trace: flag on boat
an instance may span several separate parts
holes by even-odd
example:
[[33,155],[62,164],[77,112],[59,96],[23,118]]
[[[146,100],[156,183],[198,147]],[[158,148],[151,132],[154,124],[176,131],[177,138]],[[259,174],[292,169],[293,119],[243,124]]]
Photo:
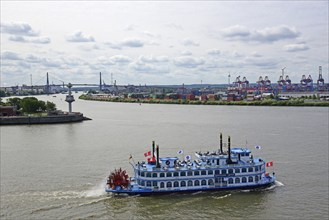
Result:
[[191,156],[190,155],[186,155],[185,158],[185,160],[190,160],[191,158]]
[[176,153],[179,154],[183,154],[183,150],[180,150]]
[[254,149],[261,149],[262,147],[258,145],[254,147],[256,148]]
[[273,161],[269,162],[267,162],[266,165],[266,167],[272,167],[273,165]]
[[130,153],[129,160],[132,159],[132,155]]
[[147,158],[147,160],[149,163],[151,162],[155,163],[153,162],[157,162],[156,161],[155,157],[150,157],[152,158]]
[[151,155],[151,151],[147,151],[149,152],[144,153],[144,157],[152,156]]

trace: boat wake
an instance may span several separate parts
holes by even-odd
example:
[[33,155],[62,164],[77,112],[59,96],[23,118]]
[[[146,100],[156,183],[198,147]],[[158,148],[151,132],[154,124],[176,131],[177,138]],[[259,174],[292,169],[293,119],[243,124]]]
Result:
[[95,204],[100,202],[104,200],[107,200],[109,198],[107,197],[102,197],[98,199],[95,199],[91,201],[84,203],[82,203],[78,205],[79,207],[89,205]]
[[48,211],[54,209],[58,209],[63,207],[63,205],[61,204],[57,205],[52,205],[39,208],[31,211],[31,214],[34,214],[39,212]]
[[283,183],[276,180],[275,182],[275,186],[284,186],[284,184]]
[[230,193],[222,196],[212,196],[212,198],[217,200],[222,199],[224,199],[231,196],[233,194]]
[[102,182],[95,186],[91,188],[91,189],[84,192],[81,194],[85,197],[99,197],[105,195],[106,195],[106,193],[104,189],[105,189],[105,181],[102,181]]

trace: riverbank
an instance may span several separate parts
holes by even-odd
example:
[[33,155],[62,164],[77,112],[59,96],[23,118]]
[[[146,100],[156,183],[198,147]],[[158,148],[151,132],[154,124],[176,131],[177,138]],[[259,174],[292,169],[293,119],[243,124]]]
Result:
[[67,123],[80,122],[86,120],[90,120],[92,119],[86,117],[81,113],[73,113],[71,114],[56,115],[46,116],[4,116],[0,117],[0,125],[21,125],[42,124],[48,124],[63,123]]
[[154,104],[173,104],[196,105],[233,105],[256,106],[312,106],[325,107],[329,107],[329,101],[324,101],[308,99],[304,99],[300,98],[287,100],[277,100],[269,99],[250,101],[225,101],[217,100],[213,101],[207,100],[203,101],[197,100],[173,99],[142,99],[124,98],[114,97],[116,98],[104,97],[95,97],[87,95],[82,95],[78,98],[80,99],[94,101],[120,102],[134,103],[138,103],[143,104],[141,103]]

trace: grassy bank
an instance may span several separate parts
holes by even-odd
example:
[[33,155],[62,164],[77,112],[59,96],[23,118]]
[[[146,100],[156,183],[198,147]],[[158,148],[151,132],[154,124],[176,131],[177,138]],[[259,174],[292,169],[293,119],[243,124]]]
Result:
[[236,105],[259,106],[316,106],[329,107],[329,101],[323,101],[304,99],[298,98],[300,99],[282,100],[278,101],[278,100],[267,99],[260,101],[234,101],[230,102],[224,101],[214,101],[184,100],[180,99],[176,100],[156,99],[141,99],[121,98],[115,97],[117,98],[101,98],[99,97],[95,98],[91,96],[87,95],[80,95],[79,99],[95,101],[121,102],[132,103],[137,103],[160,104],[179,104],[202,105]]

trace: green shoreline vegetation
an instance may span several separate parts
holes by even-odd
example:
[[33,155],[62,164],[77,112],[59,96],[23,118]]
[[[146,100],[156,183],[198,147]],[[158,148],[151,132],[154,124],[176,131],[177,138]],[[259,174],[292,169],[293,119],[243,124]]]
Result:
[[107,98],[101,97],[93,97],[89,95],[82,95],[78,98],[83,100],[98,101],[117,102],[132,103],[136,103],[159,104],[173,104],[196,105],[229,105],[252,106],[312,106],[325,107],[329,107],[329,101],[321,101],[316,99],[302,98],[295,98],[287,100],[279,100],[271,99],[267,98],[263,100],[247,101],[241,100],[243,101],[223,101],[219,100],[213,101],[208,100],[204,101],[196,100],[174,99],[147,99],[125,98],[116,97],[112,98],[106,97]]
[[57,110],[56,109],[56,105],[52,102],[47,101],[45,102],[34,97],[26,97],[22,99],[20,98],[15,97],[13,98],[9,98],[6,102],[2,102],[1,98],[0,101],[0,105],[3,106],[15,106],[17,115],[24,116],[26,115],[39,117],[48,115],[49,112]]

